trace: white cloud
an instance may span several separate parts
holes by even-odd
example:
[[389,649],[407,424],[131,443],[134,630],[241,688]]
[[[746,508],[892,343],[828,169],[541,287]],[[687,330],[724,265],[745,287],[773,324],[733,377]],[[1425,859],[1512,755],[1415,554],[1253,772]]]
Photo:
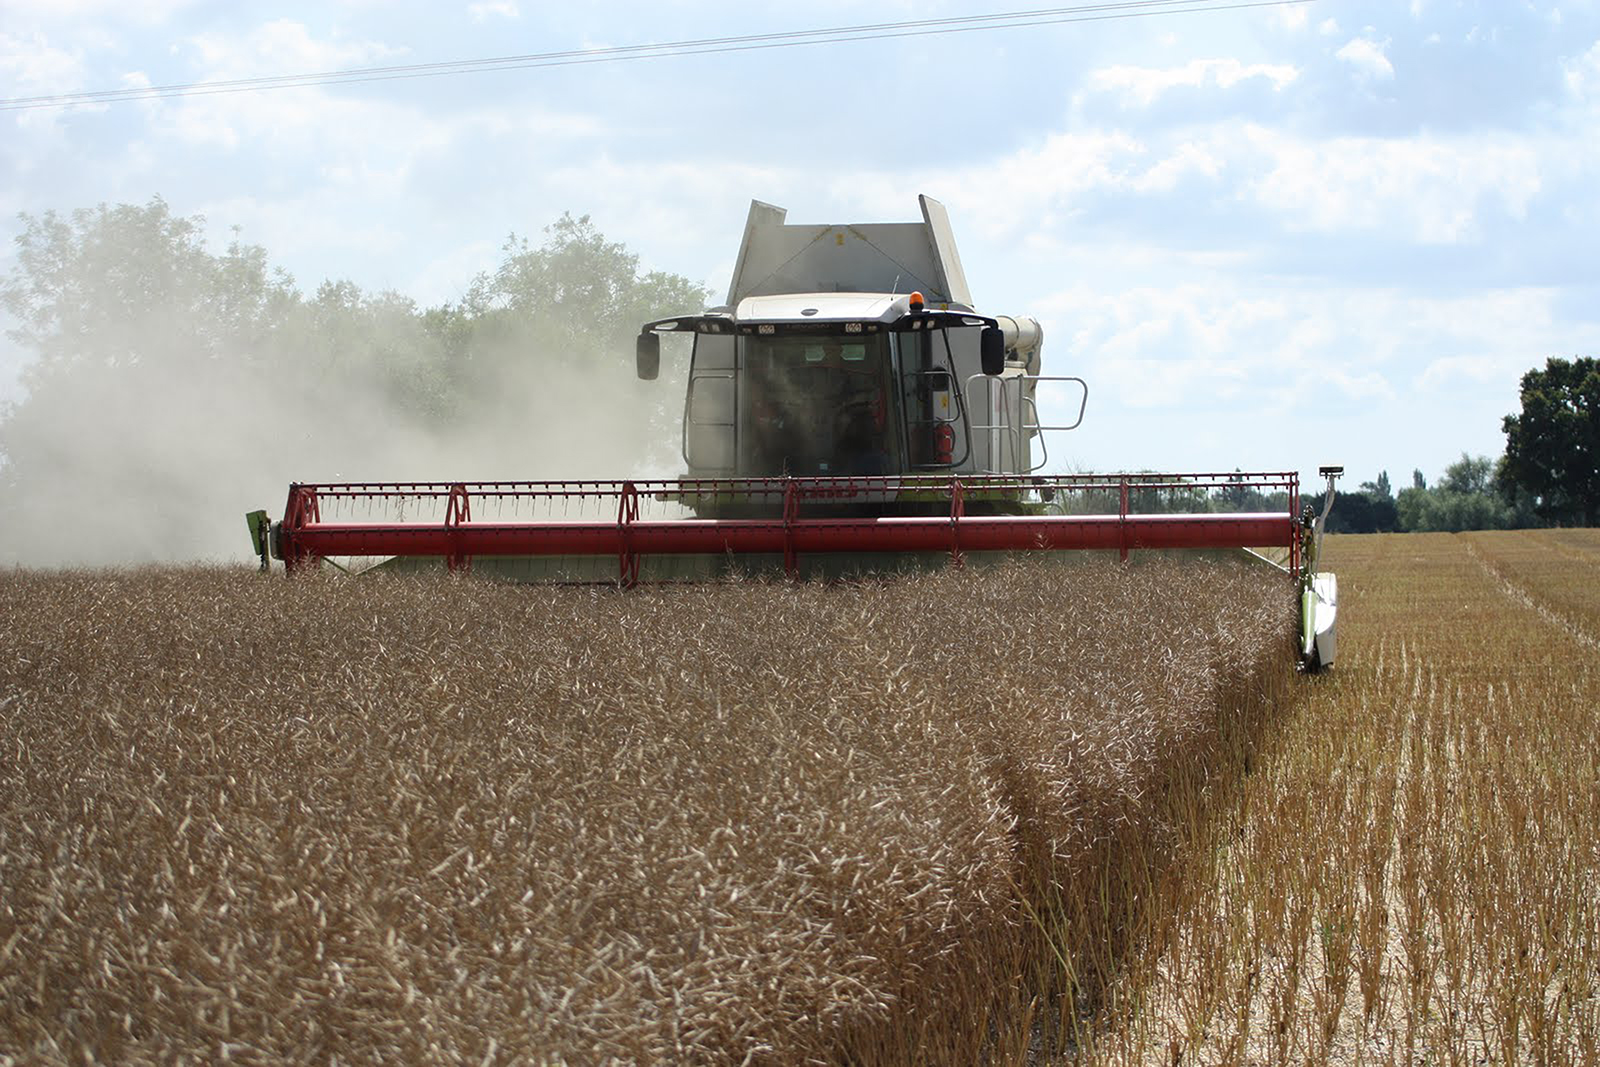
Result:
[[132,4],[123,0],[6,0],[5,13],[17,22],[77,24],[86,21],[98,22],[123,21],[153,26],[166,21],[179,11],[198,5],[198,0],[140,0]]
[[[234,150],[246,142],[276,145],[280,150],[311,153],[336,167],[340,158],[366,150],[366,166],[413,152],[437,141],[440,135],[402,104],[341,96],[338,87],[299,87],[246,93],[200,94],[142,103],[153,132],[194,145]],[[367,66],[405,54],[406,50],[371,41],[318,40],[303,23],[280,19],[260,25],[242,38],[209,33],[191,36],[183,43],[196,54],[201,68],[194,80],[207,81],[243,77],[314,73]]]
[[1196,175],[1209,179],[1217,178],[1227,163],[1216,151],[1214,147],[1201,142],[1186,142],[1177,146],[1174,151],[1131,179],[1129,183],[1131,188],[1141,193],[1170,192],[1186,177]]
[[[1097,190],[1123,187],[1144,171],[1145,144],[1120,131],[1092,130],[1083,132],[1057,133],[1008,155],[973,165],[894,172],[847,173],[830,184],[832,198],[872,217],[895,218],[904,213],[910,190],[928,190],[952,206],[961,203],[964,226],[1010,237],[1058,229],[1078,213],[1081,195]],[[786,184],[802,192],[803,199],[816,202],[802,167],[787,171]]]
[[1537,146],[1513,135],[1446,138],[1423,134],[1407,138],[1349,137],[1310,142],[1254,126],[1249,134],[1264,157],[1256,178],[1244,184],[1249,196],[1281,217],[1289,228],[1334,233],[1379,232],[1428,244],[1462,243],[1480,234],[1478,215],[1485,202],[1494,203],[1513,218],[1522,218],[1543,184],[1541,156]]
[[1600,341],[1600,331],[1594,324],[1564,321],[1559,290],[1531,287],[1490,291],[1465,296],[1409,301],[1404,322],[1424,345],[1416,350],[1438,352],[1416,375],[1412,385],[1423,395],[1469,391],[1485,383],[1498,384],[1513,396],[1518,379],[1528,368],[1542,364],[1551,353],[1588,350]]
[[1318,24],[1318,33],[1323,36],[1333,36],[1339,33],[1339,24],[1335,18],[1329,17]]
[[1334,54],[1337,58],[1352,65],[1357,71],[1368,77],[1381,80],[1393,78],[1395,69],[1385,53],[1387,42],[1380,44],[1366,37],[1358,37],[1350,40]]
[[[1217,277],[1203,282],[1119,289],[1089,282],[1049,297],[1038,310],[1060,361],[1072,352],[1076,367],[1093,380],[1097,395],[1116,397],[1119,406],[1137,410],[1252,409],[1264,414],[1288,412],[1331,390],[1351,401],[1390,400],[1396,393],[1388,366],[1401,352],[1395,339],[1375,336],[1383,331],[1371,318],[1351,315],[1357,305],[1375,302],[1358,294],[1305,290],[1252,290]],[[1116,259],[1122,250],[1111,249],[1105,255]]]
[[1088,78],[1088,86],[1093,91],[1122,93],[1141,106],[1148,106],[1163,94],[1175,88],[1202,88],[1210,86],[1227,89],[1247,80],[1260,78],[1270,83],[1274,91],[1280,91],[1298,78],[1300,71],[1290,64],[1244,64],[1234,58],[1193,60],[1179,67],[1165,68],[1114,66],[1093,71]]
[[1309,11],[1303,6],[1291,6],[1274,9],[1277,22],[1287,30],[1294,31],[1302,30],[1309,24]]
[[[1418,466],[1437,470],[1462,450],[1493,453],[1499,447],[1499,416],[1513,409],[1517,378],[1552,352],[1600,344],[1600,325],[1576,325],[1563,318],[1555,289],[1498,289],[1440,297],[1347,285],[1289,285],[1217,275],[1199,283],[1124,287],[1090,279],[1033,304],[1048,339],[1045,372],[1081,374],[1092,382],[1091,419],[1068,446],[1092,467],[1125,469],[1151,463],[1310,464],[1342,457],[1359,470]],[[1047,423],[1076,414],[1076,398],[1064,394],[1041,405]],[[1118,263],[1126,248],[1097,249],[1097,258]],[[1247,412],[1247,423],[1206,436]]]
[[325,40],[315,38],[305,24],[288,19],[278,19],[261,25],[242,38],[210,33],[192,35],[184,42],[196,52],[203,70],[201,80],[320,72],[370,65],[405,55],[410,50],[377,42]]
[[468,5],[468,13],[473,21],[481,23],[492,17],[501,17],[511,19],[515,19],[520,17],[519,7],[515,0],[482,0]]
[[1564,64],[1564,82],[1571,96],[1579,100],[1600,99],[1600,41],[1598,41],[1581,56]]
[[[932,190],[968,221],[964,224],[996,238],[1047,247],[1066,240],[1090,205],[1137,215],[1139,198],[1193,194],[1228,211],[1250,211],[1260,231],[1286,241],[1294,234],[1317,233],[1351,242],[1378,241],[1383,247],[1465,245],[1481,240],[1497,219],[1526,220],[1536,199],[1553,185],[1559,191],[1600,166],[1600,151],[1574,150],[1564,137],[1539,138],[1513,133],[1317,138],[1254,123],[1234,122],[1169,133],[1150,131],[1143,139],[1115,129],[1084,129],[1052,136],[1001,158],[962,166],[893,172],[855,172],[839,179],[828,198],[885,218],[899,215],[910,190]],[[771,179],[805,191],[799,170],[779,168]],[[1226,250],[1253,244],[1219,234],[1209,247]],[[817,201],[813,190],[800,199]]]
[[1419,389],[1431,391],[1458,387],[1464,383],[1486,384],[1517,376],[1525,367],[1525,361],[1517,356],[1457,355],[1432,360],[1416,378],[1416,384]]
[[[68,50],[54,45],[41,33],[35,32],[25,37],[0,32],[0,96],[11,98],[43,97],[84,91],[86,85],[86,61],[82,49]],[[19,133],[54,138],[59,143],[61,118],[74,113],[105,111],[106,105],[99,103],[79,103],[64,107],[47,107],[16,111],[10,117]],[[34,168],[34,152],[24,151],[16,154],[18,168],[26,171]]]
[[0,83],[5,86],[4,94],[8,96],[31,96],[70,92],[82,88],[84,76],[83,55],[53,46],[43,34],[36,32],[26,37],[0,32]]
[[[694,279],[711,285],[713,298],[720,301],[728,284],[749,200],[758,198],[793,208],[805,219],[816,219],[834,191],[806,171],[749,160],[732,161],[728,159],[624,160],[582,153],[557,166],[528,166],[538,187],[529,191],[540,202],[568,206],[583,205],[583,211],[593,214],[604,233],[627,234],[630,246],[641,255],[643,268],[707,273]],[[916,204],[902,187],[895,187],[891,219]],[[708,253],[695,268],[685,262],[694,246]],[[848,196],[871,198],[871,190],[851,190]]]
[[851,175],[847,200],[892,213],[904,201],[908,187],[938,190],[986,232],[1045,240],[1070,228],[1091,195],[1168,196],[1192,180],[1207,183],[1200,195],[1228,197],[1266,214],[1261,224],[1288,234],[1314,232],[1350,239],[1429,245],[1466,244],[1481,238],[1491,217],[1526,218],[1533,203],[1549,183],[1573,180],[1600,164],[1595,152],[1574,152],[1564,139],[1541,140],[1516,133],[1315,138],[1253,123],[1236,122],[1170,134],[1154,131],[1140,140],[1123,131],[1093,129],[1055,135],[1006,157],[972,166],[914,173]]

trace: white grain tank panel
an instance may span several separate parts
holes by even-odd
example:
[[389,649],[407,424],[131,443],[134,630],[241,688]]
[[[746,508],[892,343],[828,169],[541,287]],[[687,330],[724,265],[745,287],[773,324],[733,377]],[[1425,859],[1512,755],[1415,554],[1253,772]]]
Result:
[[[955,305],[970,307],[965,280],[942,207],[925,199],[923,222],[840,225],[787,225],[783,210],[757,201],[753,202],[727,301],[734,306],[746,297],[805,292],[923,293],[930,306]],[[944,234],[938,233],[937,221],[943,219]]]
[[974,306],[957,248],[947,212],[941,202],[921,194],[919,200],[929,238],[933,246],[936,263],[942,275],[940,290],[947,294],[950,301],[970,308]]
[[757,232],[782,227],[786,216],[786,209],[757,200],[752,200],[740,249],[733,273],[731,286],[726,303],[731,307],[738,303],[737,291],[740,279],[745,276],[748,255],[752,247],[758,245]]

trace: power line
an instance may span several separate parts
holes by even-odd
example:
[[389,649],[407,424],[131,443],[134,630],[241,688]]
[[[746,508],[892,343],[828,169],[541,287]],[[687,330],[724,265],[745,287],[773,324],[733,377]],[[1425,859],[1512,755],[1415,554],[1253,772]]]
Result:
[[1061,7],[804,30],[427,63],[347,69],[301,74],[179,83],[165,85],[0,99],[0,111],[16,111],[86,104],[183,97],[448,76],[489,71],[529,69],[835,44],[867,40],[904,38],[1176,14],[1279,7],[1310,3],[1314,0],[1234,0],[1222,4],[1211,0],[1121,0]]

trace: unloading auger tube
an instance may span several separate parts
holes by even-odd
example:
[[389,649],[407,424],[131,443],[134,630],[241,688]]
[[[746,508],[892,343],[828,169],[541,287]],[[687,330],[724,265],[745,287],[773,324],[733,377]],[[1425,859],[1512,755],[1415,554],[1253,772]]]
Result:
[[[277,558],[291,575],[335,563],[332,557],[441,559],[450,571],[471,570],[474,560],[542,559],[610,562],[605,582],[626,588],[661,579],[644,576],[643,563],[673,557],[713,560],[765,558],[797,577],[807,556],[933,554],[959,565],[971,554],[1047,551],[1115,551],[1124,561],[1135,551],[1279,548],[1289,561],[1277,566],[1297,583],[1301,664],[1310,671],[1330,666],[1335,654],[1336,583],[1332,574],[1315,570],[1338,467],[1321,469],[1329,487],[1322,511],[1301,507],[1297,472],[938,477],[930,476],[455,483],[298,483],[290,487],[283,521],[273,522],[259,510],[247,518],[263,571]],[[1133,505],[1168,494],[1221,491],[1283,494],[1285,509],[1265,512],[1139,513]],[[767,512],[755,518],[693,518],[680,515],[710,498]],[[1099,514],[1069,514],[1074,499],[1106,508]],[[872,514],[891,500],[916,513]],[[539,518],[504,518],[505,511],[534,511]],[[680,518],[645,514],[673,508]]]

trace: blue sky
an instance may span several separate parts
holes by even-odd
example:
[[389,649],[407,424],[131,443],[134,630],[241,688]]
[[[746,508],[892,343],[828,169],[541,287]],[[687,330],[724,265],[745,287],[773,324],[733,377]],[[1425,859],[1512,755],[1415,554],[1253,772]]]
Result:
[[[1033,315],[1044,323],[1046,372],[1083,375],[1093,390],[1085,426],[1052,446],[1054,468],[1301,469],[1341,460],[1359,481],[1386,467],[1401,485],[1417,467],[1431,479],[1463,451],[1498,455],[1521,372],[1549,358],[1600,352],[1600,5],[1592,0],[1316,0],[1300,5],[679,58],[0,114],[0,271],[11,269],[17,214],[163,196],[179,214],[204,214],[220,244],[235,225],[309,290],[330,276],[436,303],[457,298],[513,231],[534,236],[564,211],[586,215],[657,267],[725,288],[750,198],[781,204],[795,222],[912,221],[920,191],[947,203],[976,301],[988,313]],[[339,2],[262,5],[5,0],[0,18],[0,94],[6,97],[584,48],[1012,10],[1031,5],[818,1],[798,8],[703,2],[597,5]],[[27,354],[0,345],[0,396],[17,397],[15,373]]]

